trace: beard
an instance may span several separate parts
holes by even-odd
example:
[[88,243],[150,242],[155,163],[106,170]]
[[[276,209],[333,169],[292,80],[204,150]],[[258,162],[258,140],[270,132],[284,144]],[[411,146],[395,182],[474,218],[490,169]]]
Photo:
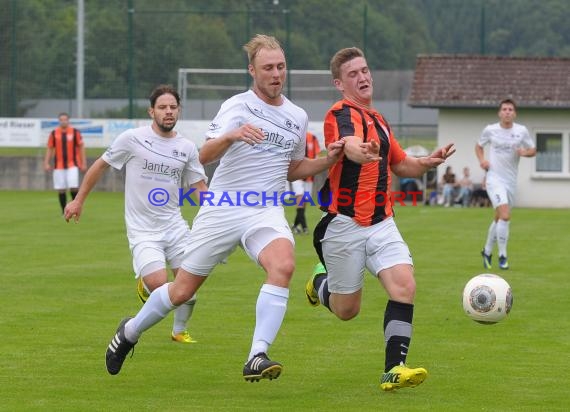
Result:
[[257,86],[257,90],[256,94],[260,95],[264,97],[269,100],[274,100],[279,99],[282,93],[283,88],[283,84],[279,85],[281,86],[271,86],[263,87]]
[[161,132],[167,133],[173,130],[176,124],[176,122],[174,122],[170,125],[166,125],[163,123],[156,122],[157,126]]

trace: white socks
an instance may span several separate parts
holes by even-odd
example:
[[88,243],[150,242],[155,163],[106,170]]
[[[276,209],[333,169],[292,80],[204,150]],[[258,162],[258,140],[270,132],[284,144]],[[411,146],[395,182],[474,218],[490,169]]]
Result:
[[183,304],[177,307],[174,313],[174,318],[173,331],[172,331],[174,335],[184,332],[187,328],[187,324],[192,314],[196,301],[196,293],[192,298]]
[[[287,288],[264,284],[260,291],[256,306],[256,322],[251,349],[248,360],[260,352],[267,353],[269,347],[274,341],[283,321],[286,311],[289,292]],[[154,291],[135,317],[127,322],[125,326],[125,336],[131,343],[136,343],[143,332],[151,327],[168,315],[175,307],[170,300],[168,292],[169,282],[154,290]],[[180,306],[187,306],[191,308],[193,305],[184,304]]]
[[485,255],[491,255],[494,247],[496,241],[498,245],[498,255],[501,256],[507,257],[507,247],[509,235],[509,231],[510,221],[498,220],[497,222],[493,221],[489,227],[488,232],[487,240],[484,249]]
[[487,255],[491,255],[494,248],[495,243],[497,239],[496,229],[497,225],[497,223],[493,220],[488,229],[488,233],[486,243],[484,249],[485,254]]
[[509,235],[509,227],[510,221],[500,220],[497,223],[496,231],[497,237],[498,250],[499,256],[507,257],[507,246]]
[[170,300],[168,292],[168,285],[171,283],[166,283],[153,291],[147,301],[135,317],[127,322],[125,326],[125,337],[132,343],[136,343],[140,337],[142,333],[161,320],[169,314],[175,307]]
[[286,288],[265,284],[261,287],[256,306],[256,322],[251,349],[248,360],[260,352],[267,353],[269,347],[273,342],[281,326],[286,312],[289,290]]

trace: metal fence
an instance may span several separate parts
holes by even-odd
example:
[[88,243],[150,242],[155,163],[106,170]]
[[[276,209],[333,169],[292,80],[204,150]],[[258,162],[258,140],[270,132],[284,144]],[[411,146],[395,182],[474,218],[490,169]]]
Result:
[[[241,47],[254,33],[262,32],[278,36],[286,50],[290,69],[285,93],[308,111],[311,120],[319,121],[337,95],[327,70],[295,70],[295,63],[300,59],[301,45],[306,44],[304,31],[308,22],[297,15],[293,22],[285,1],[266,0],[238,2],[216,0],[193,2],[180,0],[162,4],[149,0],[0,0],[0,117],[56,117],[60,111],[70,112],[72,118],[146,118],[147,96],[156,84],[167,83],[179,86],[179,69],[186,67],[211,67],[211,61],[216,62],[215,69],[246,68],[246,59]],[[419,135],[434,137],[435,115],[421,116],[406,105],[412,74],[411,70],[374,73],[386,77],[383,81],[376,77],[375,100],[381,101],[399,135],[407,138]],[[194,77],[193,89],[187,97],[183,119],[211,119],[219,107],[219,101],[228,95],[213,89],[211,76]],[[360,28],[354,31],[354,39],[346,39],[365,49],[367,43],[365,30],[366,2],[361,2],[351,11]],[[227,74],[225,80],[232,93],[247,88],[249,77],[242,72],[236,75]],[[314,69],[327,67],[327,62],[314,62]],[[320,77],[309,74],[319,72]],[[221,7],[227,3],[233,7]]]
[[142,107],[137,102],[145,99],[156,84],[165,83],[176,85],[178,68],[188,66],[189,62],[205,68],[207,61],[215,61],[218,67],[245,67],[245,57],[240,48],[252,34],[261,31],[279,36],[288,47],[290,33],[287,12],[275,2],[263,1],[259,9],[241,6],[235,1],[233,7],[213,7],[217,4],[224,5],[223,1],[200,2],[174,1],[164,4],[149,0],[59,0],[47,1],[25,0],[0,0],[0,117],[23,117],[42,100],[49,99],[73,101],[72,117],[85,117],[82,108],[83,99],[121,99],[123,106],[104,109],[95,114],[100,117],[136,118],[145,115],[146,105]]

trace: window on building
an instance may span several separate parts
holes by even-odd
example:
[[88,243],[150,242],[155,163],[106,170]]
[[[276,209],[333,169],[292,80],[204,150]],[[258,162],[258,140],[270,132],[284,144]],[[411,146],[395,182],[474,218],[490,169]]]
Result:
[[536,136],[537,151],[536,158],[536,172],[563,172],[563,133],[537,133]]

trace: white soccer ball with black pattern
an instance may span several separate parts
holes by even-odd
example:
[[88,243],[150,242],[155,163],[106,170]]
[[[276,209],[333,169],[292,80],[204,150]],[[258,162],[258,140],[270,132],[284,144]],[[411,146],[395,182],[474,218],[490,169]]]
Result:
[[509,313],[513,304],[513,297],[510,285],[500,276],[493,274],[480,274],[469,280],[463,291],[463,307],[466,314],[474,321],[485,324],[493,324],[498,322],[505,318]]

